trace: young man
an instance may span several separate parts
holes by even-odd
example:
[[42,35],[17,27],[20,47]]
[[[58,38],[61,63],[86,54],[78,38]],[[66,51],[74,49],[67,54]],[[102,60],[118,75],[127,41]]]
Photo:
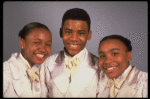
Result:
[[82,9],[77,8],[73,8],[65,12],[65,13],[62,19],[62,26],[60,29],[60,37],[62,38],[64,46],[64,50],[59,52],[59,53],[53,55],[48,58],[43,65],[45,68],[44,67],[45,77],[46,86],[48,89],[48,96],[51,97],[96,97],[96,92],[98,80],[98,67],[99,69],[98,62],[98,58],[92,54],[88,52],[86,48],[85,47],[87,40],[90,40],[91,38],[92,31],[90,29],[90,22],[91,24],[90,18],[87,12]]
[[130,40],[128,40],[128,39],[118,35],[110,35],[112,36],[108,36],[102,39],[99,45],[99,64],[102,70],[102,71],[100,74],[100,79],[97,92],[97,97],[147,97],[148,95],[148,76],[146,72],[144,72],[140,71],[136,66],[131,66],[129,62],[131,61],[131,54],[132,48]]

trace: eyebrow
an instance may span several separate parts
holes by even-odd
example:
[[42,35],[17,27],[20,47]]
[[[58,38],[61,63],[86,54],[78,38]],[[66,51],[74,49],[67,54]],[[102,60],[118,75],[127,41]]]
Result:
[[114,48],[109,51],[118,50],[120,51],[120,49],[118,48]]
[[[72,29],[66,28],[65,29],[65,30],[69,30],[74,31]],[[81,30],[76,30],[78,31],[82,31],[87,32],[83,29]]]
[[72,29],[66,28],[65,29],[65,30],[69,30],[74,31]]
[[[117,50],[121,51],[119,50],[121,49],[115,48],[112,49],[108,51],[110,52],[111,51]],[[103,51],[100,51],[99,54],[104,53]]]
[[[41,39],[40,38],[37,38],[33,40],[40,40],[41,42]],[[46,41],[48,42],[52,42],[52,40],[48,40],[50,41]]]

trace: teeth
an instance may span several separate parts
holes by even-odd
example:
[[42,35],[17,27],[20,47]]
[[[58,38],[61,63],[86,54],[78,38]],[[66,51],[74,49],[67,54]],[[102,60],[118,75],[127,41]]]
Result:
[[43,56],[44,58],[44,55],[38,54],[37,55],[37,56],[42,58]]
[[111,67],[106,69],[111,70],[114,68],[117,68],[115,67]]
[[73,47],[77,47],[79,45],[72,45],[74,44],[70,45]]

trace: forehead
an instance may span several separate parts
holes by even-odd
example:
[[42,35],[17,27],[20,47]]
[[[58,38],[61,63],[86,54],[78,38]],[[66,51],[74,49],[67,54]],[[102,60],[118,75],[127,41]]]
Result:
[[125,44],[120,40],[116,39],[109,39],[102,41],[99,46],[99,51],[105,51],[110,50],[116,48],[120,49],[121,50],[127,50],[127,48]]
[[73,27],[77,27],[88,28],[87,22],[86,21],[78,20],[73,20],[69,19],[65,21],[63,27],[68,27],[72,26]]
[[35,38],[39,37],[44,38],[51,38],[51,34],[50,31],[44,28],[36,28],[32,29],[30,33],[26,36],[26,38],[30,37],[31,38]]

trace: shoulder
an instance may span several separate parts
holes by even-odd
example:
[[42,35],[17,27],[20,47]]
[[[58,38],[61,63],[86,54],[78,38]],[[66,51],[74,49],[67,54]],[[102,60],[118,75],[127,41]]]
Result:
[[54,54],[50,56],[44,61],[44,65],[53,64],[55,64],[55,62],[57,58],[58,57],[64,52],[62,51],[59,52]]
[[148,78],[148,73],[144,72],[140,70],[135,66],[133,66],[133,70],[132,70],[130,78],[131,82],[134,82],[134,79],[136,81],[137,85],[141,86],[142,85],[147,86]]
[[3,68],[6,69],[10,68],[10,65],[13,64],[13,61],[14,63],[19,55],[19,53],[13,53],[9,59],[7,61],[3,62]]
[[99,68],[98,57],[97,56],[89,52],[88,53],[88,61],[90,65],[96,69],[101,69]]
[[138,76],[138,80],[145,82],[149,81],[148,80],[148,73],[146,72],[140,71]]
[[136,74],[134,76],[138,75],[137,76],[137,79],[140,80],[144,79],[148,79],[148,73],[146,72],[144,72],[140,70],[135,66],[133,66],[133,74]]

